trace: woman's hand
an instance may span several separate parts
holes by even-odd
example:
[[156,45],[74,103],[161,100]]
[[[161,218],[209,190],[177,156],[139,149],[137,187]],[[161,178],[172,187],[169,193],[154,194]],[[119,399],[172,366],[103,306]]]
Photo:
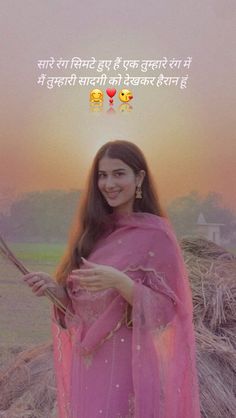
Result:
[[64,299],[66,297],[66,293],[63,287],[64,286],[59,285],[49,274],[42,272],[32,272],[25,275],[24,275],[23,279],[26,283],[28,286],[32,288],[32,292],[37,296],[45,296],[45,290],[48,289],[57,297],[60,299]]
[[118,290],[121,285],[127,280],[131,280],[125,274],[118,270],[110,266],[102,265],[93,263],[82,258],[83,262],[85,268],[73,270],[70,276],[74,281],[78,283],[81,288],[91,291],[99,291],[110,288],[114,288]]

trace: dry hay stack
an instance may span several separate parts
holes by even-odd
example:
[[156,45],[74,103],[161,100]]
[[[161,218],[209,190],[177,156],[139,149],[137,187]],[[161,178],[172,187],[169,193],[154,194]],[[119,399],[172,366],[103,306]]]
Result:
[[[180,242],[189,276],[193,296],[194,316],[197,350],[197,364],[200,386],[200,393],[202,418],[235,418],[236,404],[236,279],[236,257],[213,243],[204,239],[188,237]],[[55,400],[56,394],[52,355],[52,347],[50,343],[46,343],[21,353],[6,371],[0,373],[0,418],[56,418],[56,404]]]
[[56,418],[56,402],[55,404],[56,394],[55,379],[53,367],[53,354],[51,341],[37,346],[31,349],[26,350],[19,354],[6,371],[0,372],[0,418]]
[[181,241],[181,247],[183,252],[192,290],[194,311],[194,320],[197,349],[197,364],[200,387],[202,418],[235,418],[236,414],[236,257],[212,242],[201,238],[191,239],[186,238]]

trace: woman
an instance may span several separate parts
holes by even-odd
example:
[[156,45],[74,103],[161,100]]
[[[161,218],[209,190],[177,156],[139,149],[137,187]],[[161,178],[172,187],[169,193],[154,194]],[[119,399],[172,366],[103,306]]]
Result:
[[184,263],[175,235],[168,220],[159,203],[145,158],[139,148],[131,142],[117,140],[108,142],[100,148],[95,157],[88,180],[86,192],[72,228],[67,252],[56,272],[56,282],[45,273],[30,273],[24,277],[38,297],[44,294],[45,289],[50,288],[67,308],[65,316],[53,305],[52,325],[55,367],[57,381],[59,418],[200,418],[198,384],[195,360],[195,343],[192,319],[192,298]]

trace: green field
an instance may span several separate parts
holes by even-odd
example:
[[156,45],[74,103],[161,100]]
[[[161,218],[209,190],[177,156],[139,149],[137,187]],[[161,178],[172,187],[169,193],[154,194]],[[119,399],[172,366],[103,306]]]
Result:
[[9,247],[14,253],[14,254],[22,260],[29,261],[39,261],[57,263],[65,250],[66,244],[59,244],[37,243],[22,243],[24,244],[16,243],[11,243],[13,244],[8,243]]

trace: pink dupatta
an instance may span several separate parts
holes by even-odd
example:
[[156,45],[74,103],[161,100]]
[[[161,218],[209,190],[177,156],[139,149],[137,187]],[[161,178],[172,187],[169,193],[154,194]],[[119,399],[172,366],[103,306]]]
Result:
[[[192,297],[181,251],[171,225],[167,219],[147,213],[134,213],[130,215],[109,215],[112,222],[116,222],[116,229],[108,235],[101,238],[88,259],[96,263],[112,266],[124,272],[134,280],[134,294],[132,312],[132,375],[134,391],[134,411],[133,418],[200,418],[199,391],[195,355],[195,341],[192,310]],[[72,302],[68,308],[75,313],[75,322],[65,318],[67,329],[60,327],[61,314],[53,307],[52,324],[55,368],[58,388],[58,409],[60,418],[97,418],[80,416],[78,410],[76,391],[79,386],[79,376],[76,372],[79,355],[93,353],[105,344],[110,332],[115,332],[124,322],[125,311],[128,304],[114,288],[107,292],[106,306],[99,311],[99,296],[105,292],[89,292],[96,303],[97,311],[87,324],[79,308],[79,302],[84,293],[74,287],[68,276],[67,286]]]

